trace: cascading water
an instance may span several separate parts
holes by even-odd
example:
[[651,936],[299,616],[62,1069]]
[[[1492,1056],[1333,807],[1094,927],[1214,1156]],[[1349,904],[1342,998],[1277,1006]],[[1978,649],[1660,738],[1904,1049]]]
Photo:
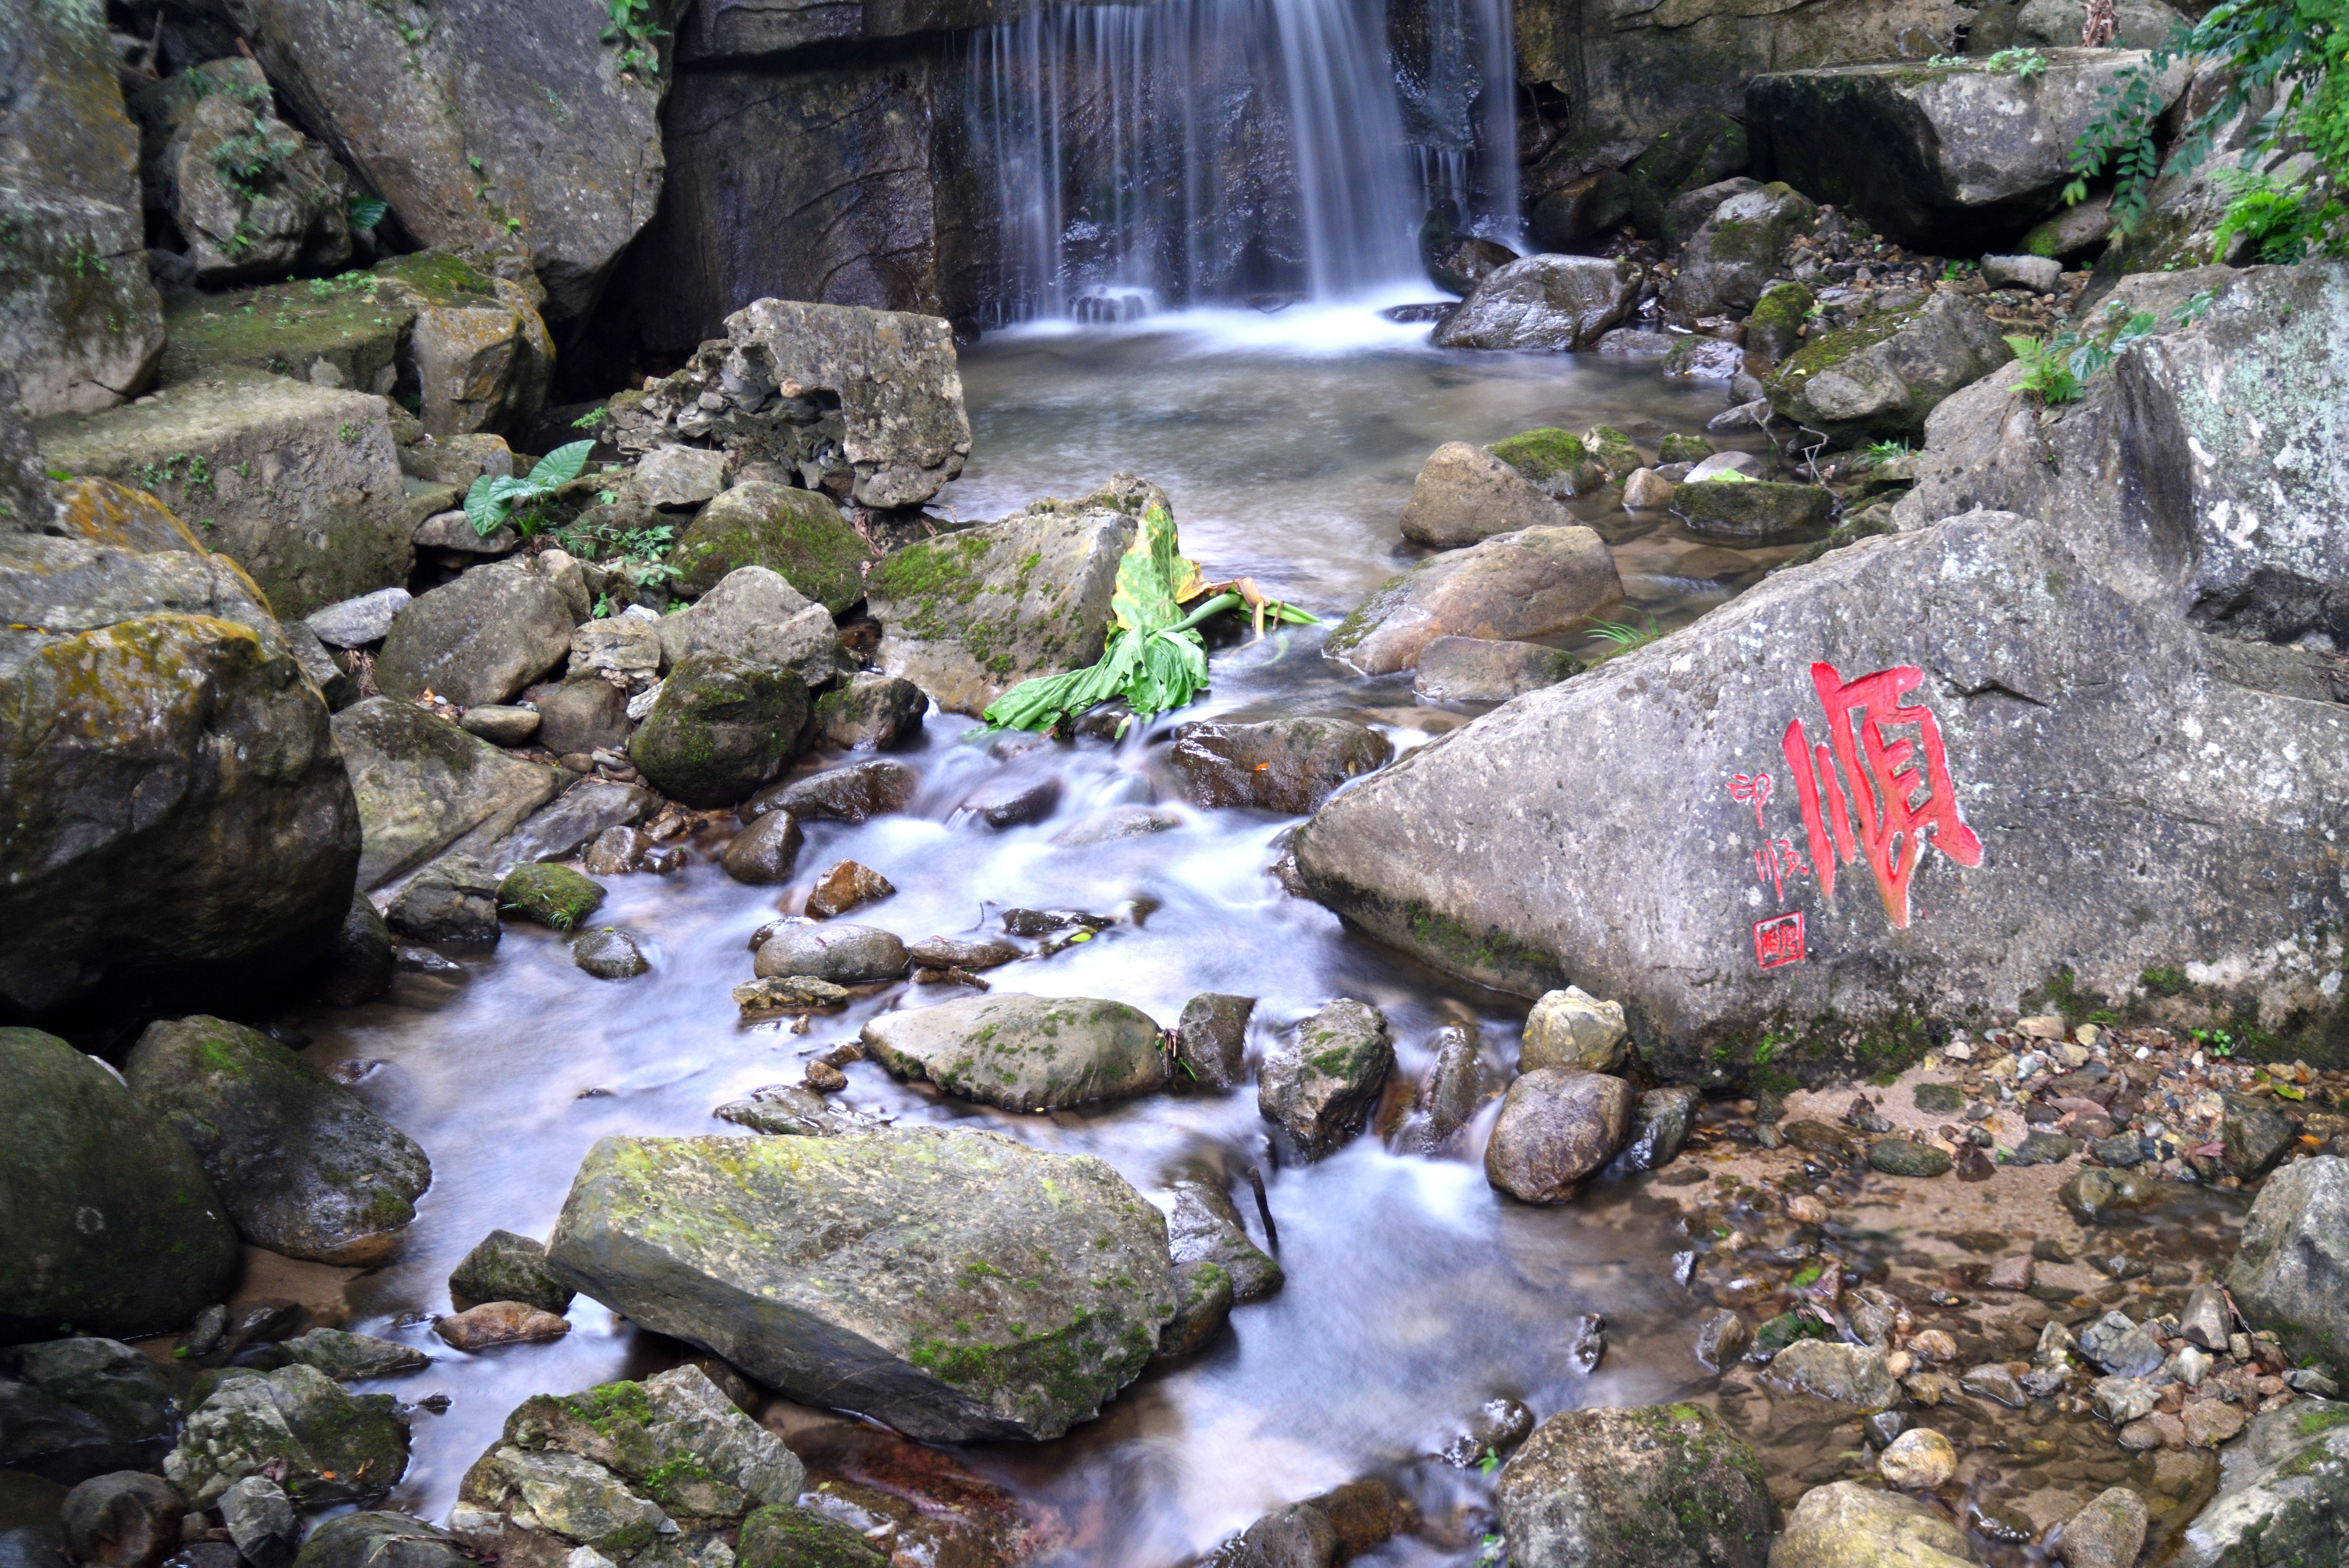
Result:
[[[1426,210],[1448,199],[1489,232],[1514,232],[1516,204],[1508,0],[1426,0],[1424,59],[1400,72],[1385,7],[1371,0],[1162,0],[1155,5],[1050,7],[972,36],[967,85],[968,144],[984,181],[989,170],[999,232],[995,317],[1122,321],[1162,305],[1265,296],[1337,301],[1407,284],[1420,274],[1414,235]],[[1471,178],[1477,154],[1506,177]]]

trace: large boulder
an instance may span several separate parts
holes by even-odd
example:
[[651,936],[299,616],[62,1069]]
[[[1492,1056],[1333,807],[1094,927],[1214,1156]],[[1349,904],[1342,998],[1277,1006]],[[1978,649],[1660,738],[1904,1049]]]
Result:
[[1038,501],[1019,515],[895,550],[874,565],[867,580],[867,608],[884,625],[876,662],[885,673],[911,680],[948,711],[978,715],[1006,689],[1028,678],[1085,667],[1100,658],[1105,645],[1117,567],[1133,539],[1151,486],[1117,481],[1081,502]]
[[[1789,72],[1756,77],[1746,90],[1746,120],[1757,174],[1783,181],[1817,201],[1856,210],[1888,238],[1920,250],[1972,254],[1997,249],[2055,209],[2071,174],[2072,149],[2122,72],[2144,67],[2149,57],[2133,50],[2074,48],[2047,51],[2044,68],[2032,76],[1992,67],[1985,60],[1947,58]],[[2177,64],[2155,80],[2155,92],[2165,105],[2183,92],[2191,70]]]
[[772,463],[871,508],[920,505],[960,472],[971,438],[949,325],[933,315],[763,298],[725,318],[726,338],[703,344],[686,368],[616,404],[615,436],[624,451],[639,452],[678,440],[722,447],[740,461]]
[[195,1150],[245,1241],[297,1258],[347,1265],[376,1263],[389,1255],[432,1176],[423,1150],[309,1060],[256,1031],[200,1014],[150,1025],[129,1057],[126,1076],[131,1096],[179,1132]]
[[290,618],[406,580],[412,563],[409,520],[385,400],[377,397],[251,371],[224,370],[208,379],[172,386],[157,398],[81,420],[55,420],[41,427],[41,446],[52,467],[150,491],[194,526],[206,546],[229,555],[254,576],[276,614]]
[[672,670],[631,743],[629,756],[650,783],[671,798],[698,810],[739,803],[778,775],[798,748],[811,715],[807,686],[798,673],[718,653],[691,654]]
[[293,1568],[464,1568],[472,1560],[458,1538],[402,1512],[366,1511],[337,1515],[320,1523],[303,1542]]
[[548,1245],[554,1272],[643,1326],[706,1347],[764,1383],[808,1402],[859,1409],[923,1440],[1057,1437],[1093,1414],[1144,1367],[1174,1307],[1164,1219],[1102,1160],[1045,1153],[992,1134],[925,1128],[830,1138],[602,1139],[586,1156]]
[[1560,351],[1586,349],[1628,315],[1638,299],[1642,274],[1629,260],[1541,253],[1516,261],[1488,274],[1435,331],[1434,343],[1441,347]]
[[678,569],[677,588],[688,595],[706,594],[728,574],[746,566],[763,566],[781,575],[802,597],[813,600],[837,616],[864,596],[862,568],[872,553],[830,498],[821,492],[761,481],[736,484],[709,502],[694,519],[672,552],[671,562]]
[[1603,1073],[1552,1068],[1530,1069],[1511,1083],[1486,1147],[1485,1164],[1489,1182],[1524,1202],[1550,1203],[1566,1201],[1578,1193],[1584,1180],[1605,1166],[1623,1145],[1630,1133],[1633,1095],[1626,1081]]
[[228,560],[185,549],[132,551],[57,536],[0,533],[0,793],[11,824],[0,854],[0,916],[12,934],[0,947],[0,997],[35,1013],[86,994],[106,979],[171,981],[229,989],[281,974],[324,950],[343,922],[358,851],[358,817],[322,701],[250,580]]
[[[129,1346],[114,1339],[78,1337],[35,1343],[0,1355],[0,1474],[21,1471],[67,1485],[118,1471],[150,1470],[168,1453],[178,1421],[178,1407],[160,1367]],[[0,1502],[0,1519],[9,1511]]]
[[0,234],[0,360],[17,378],[17,396],[32,417],[95,413],[144,390],[165,343],[160,302],[146,268],[137,133],[126,116],[104,9],[96,0],[61,0],[57,4],[11,5],[0,17],[0,76],[11,88],[0,112],[0,208],[12,218]]
[[566,779],[562,771],[522,760],[409,703],[378,696],[334,715],[332,735],[347,763],[366,843],[357,869],[361,888],[374,889],[460,841],[477,837],[486,844],[501,840],[552,799]]
[[1940,291],[1920,305],[1878,314],[1857,325],[1816,338],[1784,361],[1764,385],[1775,411],[1795,425],[1823,433],[1838,445],[1920,434],[1928,415],[1943,400],[2013,359],[2013,352],[1992,320],[1956,294]]
[[1500,1470],[1495,1502],[1511,1560],[1524,1568],[1646,1568],[1665,1563],[1697,1563],[1714,1568],[1764,1568],[1775,1512],[1760,1464],[1751,1450],[1709,1408],[1682,1405],[1565,1410],[1543,1422]]
[[1257,1079],[1260,1115],[1284,1129],[1299,1152],[1309,1160],[1333,1151],[1360,1131],[1393,1067],[1394,1057],[1387,1019],[1376,1006],[1344,997],[1330,1004],[1280,1036],[1267,1051]]
[[1903,1568],[1960,1568],[1981,1561],[1963,1532],[1945,1513],[1922,1499],[1875,1490],[1854,1481],[1838,1481],[1805,1492],[1789,1517],[1785,1531],[1769,1549],[1768,1568],[1872,1568],[1890,1563]]
[[179,1327],[224,1294],[237,1266],[235,1231],[196,1153],[167,1121],[136,1101],[108,1067],[51,1036],[29,1028],[0,1028],[0,1341],[47,1336],[68,1325],[86,1332],[133,1336]]
[[200,284],[281,277],[296,270],[339,270],[351,255],[347,175],[326,152],[276,117],[267,85],[258,67],[243,60],[239,77],[195,98],[180,119],[160,161],[161,185],[172,219],[188,244],[188,260]]
[[2337,1516],[2349,1506],[2349,1404],[2297,1398],[2284,1408],[2251,1418],[2240,1439],[2223,1448],[2218,1491],[2187,1525],[2173,1561],[2185,1568],[2246,1568],[2257,1563],[2316,1562],[2337,1551]]
[[1473,546],[1439,554],[1390,581],[1329,634],[1324,653],[1364,675],[1381,675],[1413,666],[1421,649],[1439,637],[1460,636],[1501,640],[1543,637],[1580,628],[1599,612],[1620,602],[1622,588],[1612,554],[1595,531],[1578,526],[1530,529],[1489,538]]
[[1744,311],[1754,306],[1769,283],[1780,275],[1779,260],[1788,242],[1809,229],[1819,215],[1814,203],[1784,183],[1774,183],[1730,196],[1704,219],[1683,249],[1679,270],[1666,295],[1667,307],[1677,315],[1692,318],[1728,310]]
[[[299,0],[233,0],[225,8],[300,119],[390,204],[405,232],[429,247],[509,254],[536,274],[556,315],[576,318],[593,304],[614,259],[653,215],[663,181],[657,111],[665,77],[657,63],[632,63],[657,46],[624,38],[607,42],[599,26],[515,29],[511,13],[490,0],[436,5],[427,26],[385,10],[344,14]],[[481,91],[479,82],[525,82],[528,92]]]
[[1430,548],[1445,549],[1472,544],[1491,536],[1529,527],[1570,526],[1578,521],[1572,512],[1495,454],[1463,442],[1449,442],[1438,448],[1423,466],[1403,511],[1400,528],[1404,540]]
[[2342,1222],[2349,1213],[2349,1161],[2323,1155],[2287,1165],[2264,1181],[2244,1223],[2238,1253],[2224,1278],[2236,1305],[2255,1326],[2275,1331],[2295,1364],[2349,1365],[2349,1229]]
[[518,565],[500,563],[467,571],[452,582],[418,596],[398,612],[375,661],[375,682],[384,696],[410,701],[429,691],[463,707],[503,704],[565,661],[572,645],[574,624],[568,603],[554,583]]
[[409,1454],[410,1431],[398,1401],[388,1395],[352,1396],[322,1372],[297,1362],[267,1373],[235,1367],[225,1370],[191,1403],[179,1444],[164,1460],[165,1476],[197,1507],[212,1506],[235,1483],[269,1467],[284,1467],[281,1484],[291,1498],[306,1506],[374,1498],[390,1490],[405,1472]]
[[1030,1111],[1123,1098],[1165,1087],[1168,1071],[1157,1025],[1136,1008],[1109,1000],[995,994],[926,1007],[886,1012],[864,1026],[860,1036],[870,1056],[899,1077],[928,1079],[948,1094],[1014,1110]]
[[1188,800],[1202,807],[1251,807],[1289,815],[1313,811],[1344,782],[1383,766],[1393,758],[1393,747],[1382,734],[1350,720],[1321,717],[1292,717],[1242,724],[1205,721],[1179,725],[1168,759]]
[[811,690],[828,685],[841,673],[837,627],[825,603],[812,603],[777,571],[755,563],[731,571],[693,605],[661,618],[655,631],[660,656],[672,667],[697,655],[719,654],[757,666],[794,669]]

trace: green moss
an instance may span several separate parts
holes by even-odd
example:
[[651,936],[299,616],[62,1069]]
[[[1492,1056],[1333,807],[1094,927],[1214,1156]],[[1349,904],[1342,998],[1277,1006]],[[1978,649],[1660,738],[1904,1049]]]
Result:
[[1792,391],[1799,390],[1799,382],[1834,367],[1854,356],[1882,343],[1926,308],[1920,304],[1899,310],[1878,313],[1854,326],[1815,338],[1784,362],[1773,382]]
[[518,866],[507,874],[499,887],[499,902],[502,910],[561,931],[570,931],[594,913],[605,900],[605,891],[596,882],[572,867],[548,864]]
[[2183,970],[2169,968],[2149,968],[2143,971],[2140,976],[2140,984],[2147,992],[2158,997],[2168,998],[2179,995],[2189,987],[2189,979]]
[[1489,451],[1538,486],[1563,477],[1574,489],[1595,464],[1584,440],[1567,431],[1557,428],[1539,428],[1513,436],[1493,445]]
[[2349,1407],[2337,1407],[2322,1410],[2307,1412],[2300,1416],[2294,1423],[2296,1432],[2302,1437],[2314,1437],[2349,1424]]
[[797,1505],[773,1505],[756,1510],[743,1522],[736,1556],[740,1568],[885,1568],[891,1559],[874,1549],[856,1530],[844,1523]]
[[1698,462],[1713,454],[1714,449],[1710,442],[1700,437],[1673,432],[1666,434],[1661,439],[1659,459],[1661,463]]

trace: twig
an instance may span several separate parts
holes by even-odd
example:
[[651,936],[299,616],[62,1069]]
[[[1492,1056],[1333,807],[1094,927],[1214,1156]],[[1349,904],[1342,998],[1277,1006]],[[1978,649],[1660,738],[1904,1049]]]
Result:
[[1247,1173],[1265,1231],[1268,1251],[1277,1257],[1279,1251],[1279,1244],[1277,1228],[1269,1209],[1265,1185],[1259,1169],[1252,1164]]

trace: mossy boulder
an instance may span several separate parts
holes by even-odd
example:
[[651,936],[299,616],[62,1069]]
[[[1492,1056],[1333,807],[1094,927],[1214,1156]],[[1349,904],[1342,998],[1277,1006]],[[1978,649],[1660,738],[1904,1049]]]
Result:
[[1514,262],[1489,273],[1436,329],[1433,340],[1438,347],[1558,351],[1587,349],[1629,314],[1638,299],[1641,279],[1640,268],[1629,260],[1542,253]]
[[[29,1345],[0,1354],[0,1474],[27,1471],[67,1485],[111,1471],[151,1470],[171,1447],[179,1409],[160,1367],[131,1347],[112,1338],[76,1337]],[[0,1532],[5,1532],[6,1506],[0,1501]]]
[[1021,1112],[1129,1097],[1165,1087],[1167,1070],[1157,1026],[1148,1016],[1125,1004],[1092,998],[1060,998],[998,993],[926,1007],[886,1012],[864,1026],[860,1037],[872,1057],[898,1077],[927,1079],[950,1095]]
[[1164,1219],[1111,1166],[1094,1157],[1049,1154],[990,1133],[907,1127],[892,1132],[825,1138],[602,1139],[586,1156],[549,1243],[549,1264],[580,1289],[642,1326],[708,1348],[763,1383],[805,1401],[863,1410],[924,1441],[1057,1438],[1097,1410],[1143,1370],[1174,1307]]
[[1741,172],[1748,166],[1749,153],[1744,125],[1719,109],[1704,109],[1682,118],[1657,134],[1652,143],[1623,169],[1632,221],[1644,236],[1680,238],[1667,233],[1666,212],[1676,197],[1715,184]]
[[675,666],[631,743],[630,757],[649,782],[669,797],[697,810],[737,804],[775,778],[798,749],[811,714],[807,686],[794,671],[753,665],[726,654],[694,654]]
[[1789,242],[1816,224],[1819,210],[1810,200],[1785,183],[1774,182],[1727,199],[1700,226],[1683,249],[1679,272],[1665,294],[1666,308],[1677,316],[1691,318],[1749,308],[1758,299],[1765,284],[1779,274],[1780,258]]
[[160,183],[173,221],[188,244],[187,257],[199,284],[209,285],[283,276],[297,269],[333,270],[347,263],[353,248],[347,219],[348,177],[328,152],[275,117],[272,94],[258,67],[247,63],[248,79],[201,96],[191,105],[160,159]]
[[305,1541],[293,1568],[466,1568],[471,1560],[459,1538],[404,1513],[393,1511],[359,1511],[336,1516],[319,1524]]
[[603,886],[581,872],[564,865],[539,863],[515,867],[499,882],[498,903],[503,913],[564,932],[571,932],[603,904],[605,895]]
[[429,1162],[417,1145],[304,1057],[254,1030],[214,1017],[200,1015],[150,1025],[130,1054],[125,1073],[132,1097],[175,1129],[196,1151],[245,1241],[295,1258],[342,1264],[375,1264],[390,1254],[432,1176]]
[[332,732],[347,769],[365,836],[357,876],[360,887],[372,889],[459,842],[487,851],[547,803],[571,776],[556,769],[524,761],[430,713],[387,696],[364,700],[333,717]]
[[1665,464],[1694,463],[1713,455],[1714,449],[1710,442],[1703,438],[1673,432],[1663,436],[1660,444],[1659,462]]
[[224,1294],[238,1264],[235,1231],[196,1153],[165,1119],[137,1101],[106,1066],[50,1035],[22,1027],[0,1029],[0,1341],[45,1337],[71,1330],[131,1336],[175,1329]]
[[744,1568],[886,1568],[891,1559],[880,1553],[854,1527],[810,1509],[792,1505],[761,1508],[745,1521],[737,1552],[737,1562]]
[[1581,438],[1591,461],[1599,467],[1608,483],[1619,483],[1646,463],[1629,435],[1616,428],[1602,425],[1593,427]]
[[832,614],[823,604],[812,603],[779,573],[762,565],[748,565],[730,572],[694,604],[664,616],[654,629],[661,655],[673,667],[697,654],[723,654],[752,665],[795,670],[811,691],[832,685],[843,671],[844,656]]
[[2227,1446],[2218,1492],[2188,1525],[2172,1562],[2188,1568],[2249,1568],[2257,1563],[2319,1563],[2338,1551],[2338,1516],[2349,1504],[2349,1403],[2296,1398],[2288,1406],[2251,1418],[2240,1440]]
[[1507,438],[1486,449],[1552,499],[1562,500],[1598,490],[1608,479],[1580,438],[1557,428],[1538,428]]
[[1841,446],[1876,438],[1920,437],[1928,414],[1950,396],[2007,363],[2013,354],[1990,319],[1956,293],[1938,292],[1923,304],[1877,314],[1855,326],[1816,338],[1782,363],[1764,386],[1775,412],[1795,424],[1819,431]]
[[1299,1022],[1268,1048],[1259,1073],[1258,1107],[1263,1117],[1282,1128],[1308,1160],[1330,1153],[1360,1130],[1392,1068],[1394,1057],[1386,1018],[1376,1006],[1342,997]]
[[[1816,297],[1805,284],[1782,281],[1762,291],[1747,318],[1745,346],[1749,352],[1773,363],[1785,358],[1801,346],[1800,333],[1816,304]],[[1667,457],[1666,461],[1682,460]]]
[[[1409,542],[1434,549],[1454,548],[1526,527],[1570,526],[1578,520],[1542,486],[1495,451],[1485,451],[1464,442],[1447,442],[1430,455],[1416,479],[1399,523],[1402,535]],[[1528,438],[1521,436],[1512,440],[1522,450]]]
[[913,682],[899,677],[861,673],[817,700],[815,716],[822,740],[827,745],[843,750],[894,748],[920,733],[930,700]]
[[492,1230],[470,1252],[448,1278],[451,1298],[461,1307],[490,1302],[517,1301],[558,1315],[568,1311],[574,1292],[546,1267],[544,1243],[503,1230]]
[[194,1505],[210,1506],[236,1482],[279,1460],[287,1468],[281,1484],[291,1498],[305,1507],[378,1497],[398,1482],[407,1469],[411,1434],[396,1400],[388,1395],[353,1396],[316,1368],[297,1363],[268,1373],[233,1367],[198,1385],[179,1444],[164,1460],[164,1473]]
[[1682,484],[1675,490],[1671,506],[1691,532],[1705,537],[1744,542],[1773,540],[1825,528],[1832,512],[1836,497],[1826,488],[1750,480],[1732,470],[1698,482]]
[[678,590],[690,597],[705,593],[731,571],[749,564],[765,566],[781,574],[802,594],[838,616],[865,595],[861,568],[872,553],[831,500],[819,492],[765,482],[738,484],[713,499],[695,518],[670,554]]
[[1765,1568],[1776,1512],[1758,1459],[1713,1413],[1699,1405],[1671,1405],[1566,1410],[1543,1422],[1501,1469],[1495,1501],[1511,1559],[1522,1568],[1656,1568],[1694,1562],[1713,1568]]

